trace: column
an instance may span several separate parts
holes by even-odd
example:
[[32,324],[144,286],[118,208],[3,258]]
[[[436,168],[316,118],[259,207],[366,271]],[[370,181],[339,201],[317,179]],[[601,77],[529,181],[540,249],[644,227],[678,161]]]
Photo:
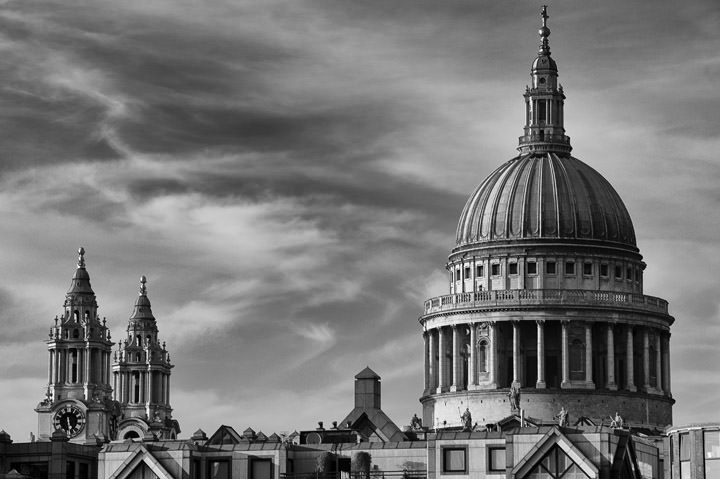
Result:
[[147,386],[147,395],[146,400],[149,404],[153,402],[153,374],[152,370],[148,367],[147,375],[147,379],[148,383]]
[[460,372],[460,331],[457,325],[452,325],[452,383],[450,389],[451,392],[461,389]]
[[91,349],[87,346],[84,350],[84,375],[83,382],[86,384],[91,382],[90,374],[91,368],[90,369],[91,363]]
[[537,328],[537,377],[536,388],[541,389],[546,388],[544,358],[545,360],[544,333],[544,320],[536,320]]
[[431,369],[430,374],[430,380],[429,393],[434,393],[436,388],[439,386],[438,379],[438,364],[437,360],[438,354],[438,339],[439,329],[434,329],[429,331],[430,337],[430,365]]
[[59,377],[59,350],[54,350],[52,351],[53,355],[53,378],[54,378],[53,382],[56,384],[60,382]]
[[438,380],[437,393],[442,393],[445,386],[446,381],[446,377],[445,362],[446,364],[445,352],[446,348],[445,343],[445,339],[442,326],[438,330]]
[[662,373],[662,366],[661,343],[661,339],[659,331],[655,334],[656,362],[656,388],[659,394],[663,394]]
[[520,357],[520,336],[519,321],[512,321],[513,329],[513,380],[512,384],[520,387],[519,369]]
[[53,367],[52,369],[53,361],[53,351],[51,350],[49,351],[48,364],[48,385],[54,384],[53,383]]
[[650,383],[649,345],[649,330],[645,327],[643,330],[643,363],[644,381],[643,388],[647,391],[651,388]]
[[585,381],[588,388],[596,388],[592,378],[593,368],[593,358],[592,335],[592,322],[586,322],[585,325]]
[[424,357],[424,391],[423,395],[427,395],[430,387],[430,360],[429,353],[430,355],[429,333],[426,329],[423,334],[425,352]]
[[477,347],[476,340],[476,324],[471,322],[470,327],[470,356],[468,360],[468,389],[474,389],[477,383],[476,378],[476,351]]
[[634,363],[633,340],[633,336],[632,325],[628,324],[627,327],[626,352],[627,382],[626,389],[633,392],[637,390],[634,381]]
[[488,353],[488,367],[490,383],[489,386],[491,388],[497,388],[497,371],[496,367],[497,361],[497,330],[496,332],[497,325],[494,321],[490,323],[489,331],[490,333],[490,349]]
[[670,332],[663,333],[663,355],[664,359],[663,364],[663,389],[666,396],[671,397],[670,376],[670,352],[669,348]]
[[612,390],[617,390],[617,386],[615,382],[615,364],[614,357],[615,353],[614,344],[614,326],[612,323],[608,323],[607,328],[607,376],[608,380],[606,386],[607,389]]
[[561,388],[570,388],[569,375],[569,362],[568,339],[568,321],[561,321],[562,328],[561,337],[562,371],[562,379]]
[[169,407],[170,401],[170,375],[169,372],[166,376],[166,405],[168,405]]

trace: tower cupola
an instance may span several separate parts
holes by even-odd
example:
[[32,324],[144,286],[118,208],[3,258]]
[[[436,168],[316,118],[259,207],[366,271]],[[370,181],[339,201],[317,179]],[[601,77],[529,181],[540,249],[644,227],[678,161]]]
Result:
[[570,138],[565,135],[564,122],[564,101],[565,97],[562,86],[558,82],[558,71],[556,62],[551,57],[549,42],[550,30],[547,26],[547,7],[543,6],[541,14],[542,25],[538,32],[541,39],[537,58],[533,62],[531,69],[532,87],[527,87],[524,96],[526,104],[526,121],[524,129],[524,135],[520,137],[518,150],[523,154],[533,152],[551,152],[567,155],[571,151]]

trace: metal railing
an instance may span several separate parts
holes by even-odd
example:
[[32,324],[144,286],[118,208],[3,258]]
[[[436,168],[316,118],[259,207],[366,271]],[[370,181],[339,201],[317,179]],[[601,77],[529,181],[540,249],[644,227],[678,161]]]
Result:
[[371,469],[369,472],[347,472],[343,471],[339,472],[321,473],[317,472],[303,473],[280,473],[280,479],[427,479],[427,470],[396,470],[388,471]]
[[566,306],[605,306],[625,308],[636,310],[667,314],[668,310],[668,302],[660,298],[634,293],[592,290],[540,289],[522,289],[520,290],[493,290],[445,295],[427,299],[424,304],[424,315],[441,312],[462,309],[525,306],[568,305]]

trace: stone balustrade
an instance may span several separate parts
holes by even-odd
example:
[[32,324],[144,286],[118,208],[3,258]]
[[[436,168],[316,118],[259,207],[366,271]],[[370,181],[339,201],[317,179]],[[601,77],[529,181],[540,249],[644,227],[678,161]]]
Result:
[[529,306],[605,306],[664,314],[668,314],[668,302],[660,298],[634,293],[592,290],[540,289],[522,289],[520,290],[492,290],[453,294],[440,296],[428,299],[424,304],[424,315],[461,309],[486,308],[507,308]]

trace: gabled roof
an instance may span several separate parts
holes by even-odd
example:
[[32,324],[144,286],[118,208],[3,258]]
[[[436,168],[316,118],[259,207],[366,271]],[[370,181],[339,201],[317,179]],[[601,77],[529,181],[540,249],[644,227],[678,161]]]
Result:
[[160,479],[175,479],[149,451],[142,444],[135,451],[125,459],[118,469],[108,479],[126,479],[131,476],[138,466],[144,463]]
[[242,440],[241,436],[230,426],[225,425],[221,425],[218,429],[210,438],[205,444],[207,445],[237,444],[239,444]]
[[598,467],[594,464],[555,426],[551,428],[520,461],[516,465],[512,470],[512,477],[524,477],[542,460],[552,447],[556,445],[591,479],[595,479],[599,478],[599,472]]
[[383,442],[396,441],[402,441],[406,440],[404,433],[398,427],[382,410],[371,408],[354,408],[342,422],[342,424],[350,423],[350,428],[358,430],[364,421],[369,422],[370,426]]
[[367,366],[366,368],[365,368],[355,376],[355,379],[381,379],[380,376]]
[[633,440],[631,434],[616,434],[618,437],[618,442],[613,459],[611,470],[611,477],[616,478],[628,477],[633,478],[643,478],[639,469],[636,458]]

